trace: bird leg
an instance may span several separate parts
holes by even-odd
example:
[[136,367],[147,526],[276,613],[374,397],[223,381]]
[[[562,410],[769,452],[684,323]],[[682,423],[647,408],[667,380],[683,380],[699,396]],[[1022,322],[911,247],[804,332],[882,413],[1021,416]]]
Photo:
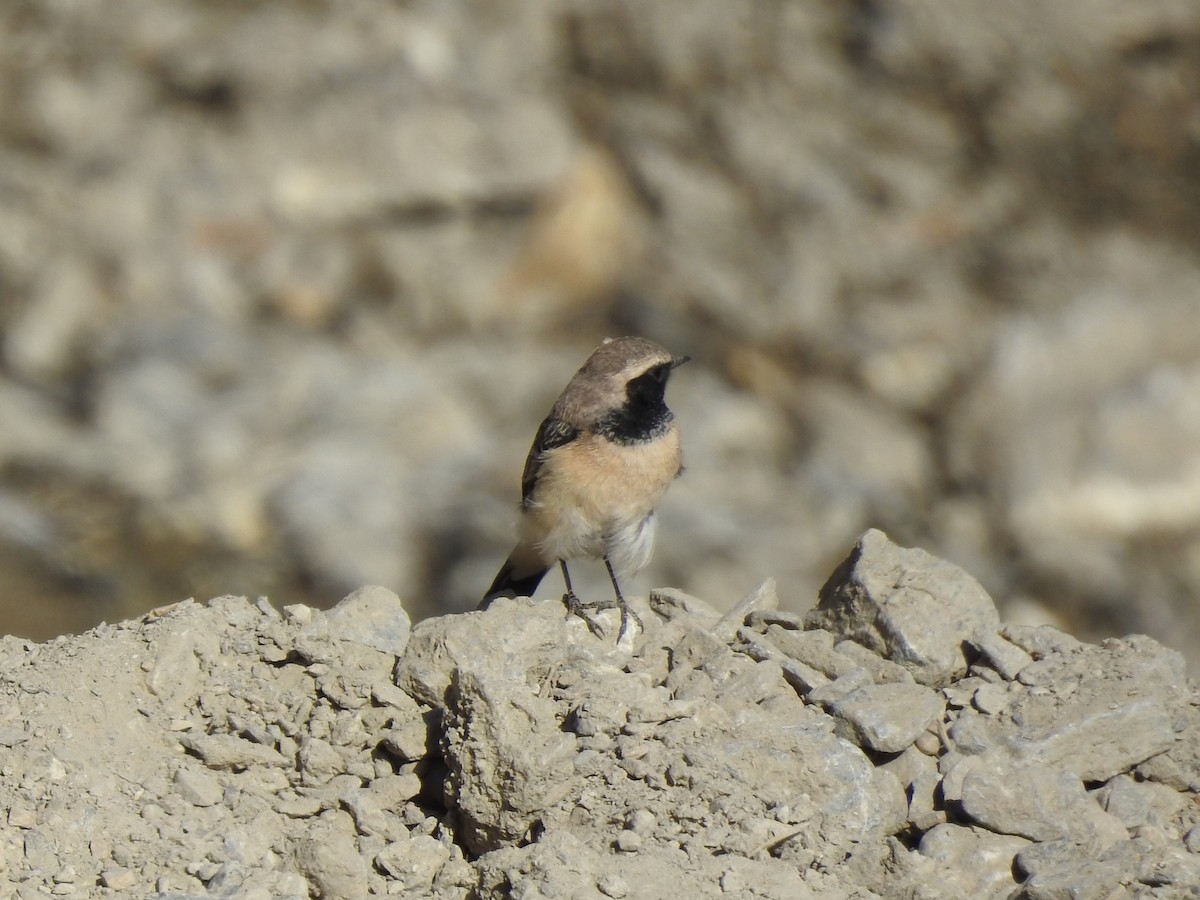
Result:
[[621,629],[618,635],[618,641],[625,632],[630,619],[637,622],[639,628],[644,631],[644,626],[636,612],[628,605],[620,589],[615,572],[609,559],[605,555],[604,560],[616,597],[616,603],[621,612]]
[[603,630],[590,614],[590,610],[602,609],[614,604],[584,604],[574,592],[567,567],[565,561],[560,559],[559,563],[567,590],[563,597],[563,600],[569,615],[575,615],[586,623],[590,631],[597,637],[604,637]]

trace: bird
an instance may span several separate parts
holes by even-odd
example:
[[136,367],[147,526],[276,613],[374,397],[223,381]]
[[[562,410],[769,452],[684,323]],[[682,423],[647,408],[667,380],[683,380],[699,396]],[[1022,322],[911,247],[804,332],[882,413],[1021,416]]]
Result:
[[[691,357],[674,355],[658,344],[639,336],[606,339],[588,358],[566,386],[537,431],[523,469],[518,539],[480,604],[483,609],[499,597],[531,596],[553,564],[559,564],[566,589],[563,599],[569,613],[581,617],[594,633],[600,633],[587,611],[615,607],[621,611],[621,635],[637,616],[628,606],[617,580],[641,570],[651,559],[656,528],[655,507],[683,469],[681,433],[677,422],[664,397],[671,373]],[[574,592],[566,562],[584,557],[604,560],[616,599],[584,605]]]

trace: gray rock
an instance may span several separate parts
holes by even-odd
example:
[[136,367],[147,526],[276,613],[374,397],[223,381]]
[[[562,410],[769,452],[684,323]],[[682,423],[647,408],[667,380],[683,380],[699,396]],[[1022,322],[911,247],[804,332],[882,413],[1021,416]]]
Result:
[[828,632],[820,629],[798,631],[775,624],[769,624],[763,633],[764,640],[789,658],[830,678],[836,679],[852,670],[861,668],[843,654],[833,650],[834,636]]
[[1194,854],[1200,854],[1200,825],[1195,825],[1187,831],[1184,837],[1184,845],[1187,850]]
[[182,735],[178,740],[186,748],[197,755],[209,768],[241,770],[255,765],[272,766],[285,766],[288,761],[274,748],[226,734],[215,734],[199,736]]
[[[923,831],[928,831],[935,823],[935,807],[943,805],[940,790],[941,777],[934,758],[922,752],[914,746],[910,747],[883,763],[880,767],[894,775],[905,790],[909,798],[908,821]],[[941,820],[945,822],[945,813],[938,810]]]
[[306,634],[319,633],[333,640],[354,642],[398,657],[403,654],[411,632],[411,622],[399,597],[391,591],[376,585],[367,585],[356,590],[304,630]]
[[952,824],[939,824],[922,836],[918,849],[920,854],[936,863],[934,874],[925,876],[924,881],[935,896],[948,896],[937,892],[947,888],[951,895],[961,897],[1005,897],[1018,886],[1012,873],[1014,857],[1024,848],[1029,846],[1029,841],[1020,837],[992,833],[983,829]]
[[[531,694],[527,685],[513,683],[499,673],[464,670],[456,673],[450,690],[444,723],[444,754],[450,771],[446,783],[447,800],[461,816],[461,837],[476,854],[516,843],[526,837],[543,811],[581,788],[574,774],[573,759],[577,750],[574,736],[561,732],[553,702]],[[487,660],[480,658],[475,661],[486,669]]]
[[429,729],[424,719],[419,714],[414,717],[397,717],[392,723],[392,727],[383,735],[383,745],[398,758],[404,761],[416,761],[426,757],[429,747]]
[[417,834],[388,844],[375,856],[375,864],[404,891],[410,892],[429,891],[442,868],[450,858],[450,852],[446,845],[430,836]]
[[650,592],[649,603],[652,610],[668,621],[680,616],[684,616],[711,630],[723,618],[723,614],[706,601],[675,588],[658,588]]
[[820,671],[791,657],[781,650],[768,638],[748,628],[744,628],[739,631],[737,649],[753,659],[774,661],[780,666],[785,678],[801,695],[806,696],[813,690],[829,683],[829,678]]
[[174,784],[181,797],[187,802],[195,806],[204,807],[211,806],[220,802],[224,793],[222,785],[217,779],[207,772],[196,770],[184,765],[176,773],[174,777]]
[[1165,751],[1148,759],[1136,768],[1139,776],[1168,786],[1178,791],[1200,792],[1200,709],[1193,707],[1177,713],[1176,726],[1176,739]]
[[818,605],[806,618],[806,627],[825,629],[841,637],[856,641],[906,668],[921,685],[941,686],[966,672],[967,660],[963,651],[964,644],[999,627],[999,618],[991,599],[976,580],[962,570],[919,549],[904,549],[892,544],[882,532],[870,529],[860,537],[853,552],[822,587]]
[[1126,830],[1119,820],[1103,811],[1093,798],[1088,795],[1078,777],[1067,772],[1030,764],[1009,768],[993,764],[973,766],[962,780],[960,802],[963,812],[976,822],[993,831],[1022,836],[1035,841],[1067,840],[1099,852],[1128,837]]
[[768,578],[761,582],[716,623],[712,628],[712,632],[720,640],[727,642],[731,641],[750,613],[757,612],[778,610],[779,601],[775,579]]
[[362,897],[367,895],[368,874],[366,863],[359,854],[349,817],[344,814],[335,814],[314,823],[305,839],[300,842],[295,851],[295,864],[307,878],[313,894],[327,900],[338,898]]
[[906,818],[907,805],[903,790],[892,774],[874,769],[859,749],[830,735],[818,721],[781,726],[752,719],[735,728],[710,729],[694,738],[681,735],[684,767],[691,784],[703,785],[706,794],[725,797],[730,809],[744,804],[750,808],[768,798],[786,806],[803,819],[803,809],[820,810],[829,853],[869,840],[868,836],[895,833]]
[[867,684],[826,704],[827,710],[845,724],[845,735],[867,749],[885,753],[897,753],[912,745],[919,735],[938,720],[943,710],[942,700],[932,691],[922,685],[911,683]]
[[498,900],[511,895],[510,881],[518,871],[523,882],[536,886],[543,897],[577,895],[584,884],[588,892],[599,890],[602,883],[610,889],[623,883],[635,887],[632,895],[655,896],[720,897],[726,885],[733,894],[752,889],[755,896],[768,900],[811,900],[818,897],[840,900],[850,895],[844,888],[818,892],[808,885],[795,866],[769,856],[755,861],[739,856],[698,855],[693,858],[680,848],[663,845],[647,847],[636,853],[613,854],[600,851],[567,832],[559,832],[527,847],[488,854],[479,861],[480,878],[477,895],[488,900]]
[[373,779],[368,786],[369,793],[383,809],[394,811],[401,809],[406,802],[416,797],[423,788],[421,777],[415,772],[410,771],[402,774],[384,775]]
[[1008,623],[999,632],[1004,639],[1023,650],[1033,659],[1038,660],[1053,656],[1064,656],[1083,651],[1086,645],[1082,641],[1059,629],[1049,625],[1026,625]]
[[[1148,639],[1107,643],[1104,647],[1081,646],[1065,654],[1050,655],[1022,669],[1020,683],[1029,683],[1025,689],[1009,693],[1010,701],[1001,715],[987,715],[965,708],[948,733],[962,752],[975,754],[995,752],[1009,757],[1015,765],[1037,764],[1068,769],[1085,781],[1104,781],[1174,746],[1177,741],[1174,712],[1185,677],[1183,658]],[[1051,686],[1074,683],[1069,691],[1057,692]]]
[[851,665],[867,670],[871,675],[873,681],[878,684],[893,683],[913,683],[914,679],[908,670],[888,659],[883,658],[857,642],[849,640],[838,641],[834,648],[835,652],[846,659]]
[[1123,774],[1115,777],[1105,784],[1096,794],[1096,799],[1107,812],[1119,819],[1126,828],[1134,828],[1144,825],[1162,826],[1173,821],[1185,802],[1183,795],[1168,786],[1151,782],[1138,781],[1128,775]]
[[1054,841],[1032,845],[1019,853],[1016,860],[1017,869],[1028,876],[1018,896],[1033,898],[1086,897],[1107,898],[1115,885],[1121,882],[1154,886],[1153,896],[1188,897],[1200,882],[1200,860],[1178,845],[1165,841],[1161,834],[1154,838],[1139,837],[1117,843],[1099,856],[1070,841]]
[[378,835],[389,841],[394,841],[407,836],[407,831],[396,813],[385,808],[376,792],[368,788],[353,788],[342,795],[342,803],[353,819],[359,835]]
[[478,661],[490,671],[502,670],[513,683],[524,681],[527,674],[562,657],[565,647],[585,656],[601,656],[611,651],[597,643],[584,624],[575,617],[568,617],[561,603],[500,599],[484,611],[424,620],[414,628],[408,647],[396,666],[395,682],[417,700],[430,706],[443,707],[452,681],[460,669],[469,671]]
[[200,662],[196,652],[199,637],[191,627],[163,633],[155,643],[155,653],[151,668],[146,676],[147,687],[156,695],[173,704],[180,711],[199,694]]
[[306,784],[315,785],[324,784],[337,775],[345,771],[345,763],[342,755],[328,742],[320,738],[305,736],[300,742],[297,761]]
[[983,632],[975,636],[972,642],[979,650],[988,664],[1007,680],[1013,680],[1025,666],[1032,662],[1033,658],[1028,651],[997,632]]

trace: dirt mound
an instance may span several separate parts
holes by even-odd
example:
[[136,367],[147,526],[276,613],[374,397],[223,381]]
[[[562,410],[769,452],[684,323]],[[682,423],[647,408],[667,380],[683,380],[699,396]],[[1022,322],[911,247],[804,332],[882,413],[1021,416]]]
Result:
[[40,644],[9,638],[0,643],[3,840],[0,881],[7,896],[306,897],[419,896],[818,897],[1186,896],[1200,881],[1200,711],[1180,655],[1142,636],[1087,645],[1055,629],[1003,626],[984,590],[962,569],[867,531],[807,617],[781,611],[769,581],[726,615],[679,591],[663,590],[635,603],[645,628],[618,635],[615,612],[597,617],[610,631],[599,637],[555,602],[500,601],[485,611],[429,619],[412,628],[398,597],[381,588],[361,588],[328,613],[236,597],[177,604],[143,618]]

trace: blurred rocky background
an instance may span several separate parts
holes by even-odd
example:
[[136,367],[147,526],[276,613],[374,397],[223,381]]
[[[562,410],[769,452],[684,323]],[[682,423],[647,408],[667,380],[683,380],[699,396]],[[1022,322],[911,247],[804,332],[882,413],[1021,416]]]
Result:
[[[557,392],[603,335],[640,332],[696,359],[674,378],[669,397],[684,426],[688,469],[663,503],[658,554],[633,590],[668,584],[730,604],[765,576],[777,577],[785,605],[803,610],[859,532],[872,525],[963,565],[995,594],[1006,620],[1055,620],[1086,637],[1144,631],[1200,659],[1200,8],[1193,0],[1009,0],[729,0],[289,3],[5,0],[0,14],[0,631],[41,638],[186,597],[242,593],[325,606],[368,581],[395,589],[415,615],[473,607],[510,545],[524,453]],[[601,568],[579,565],[581,583],[607,592]]]

